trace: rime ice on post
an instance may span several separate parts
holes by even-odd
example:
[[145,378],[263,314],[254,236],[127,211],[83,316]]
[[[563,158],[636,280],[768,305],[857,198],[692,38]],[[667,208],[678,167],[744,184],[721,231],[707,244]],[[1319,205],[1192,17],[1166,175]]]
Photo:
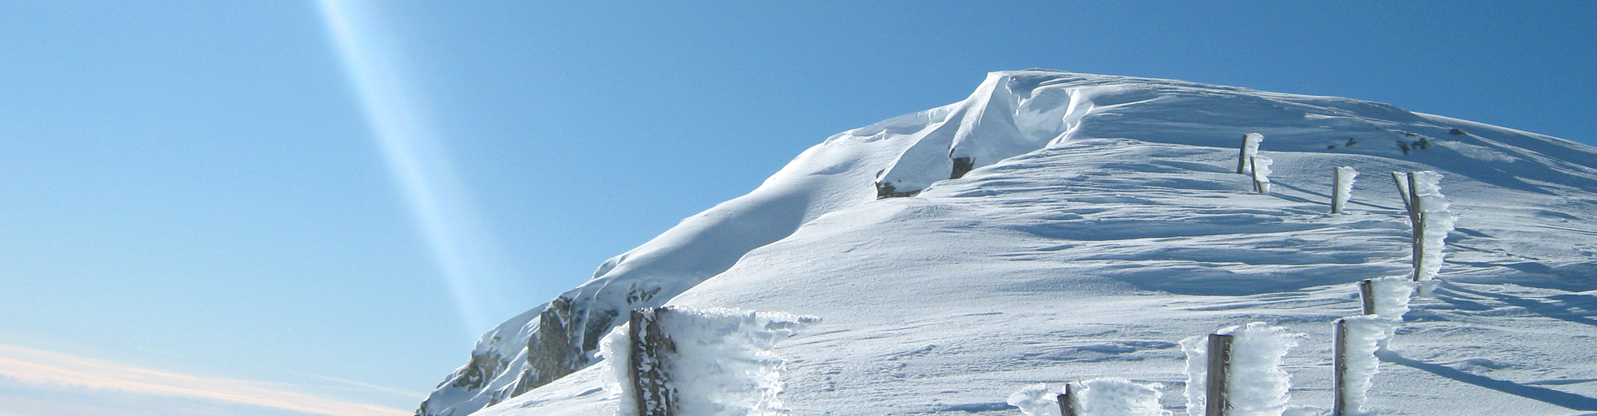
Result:
[[[639,310],[654,317],[642,321],[653,329],[633,330],[634,320],[612,331],[601,343],[600,353],[611,368],[612,380],[606,387],[620,399],[618,416],[687,415],[730,416],[787,414],[776,395],[782,390],[780,376],[786,362],[771,351],[775,343],[792,335],[816,318],[774,313],[718,309],[704,310],[672,307]],[[652,384],[662,384],[670,396],[654,394],[644,390]],[[660,339],[648,339],[651,334],[659,334],[670,347],[637,353],[657,347]],[[656,373],[662,376],[657,380],[640,380],[640,374]],[[640,343],[651,345],[640,348]]]
[[1428,293],[1435,283],[1431,282],[1437,275],[1444,260],[1445,237],[1453,230],[1458,215],[1449,209],[1449,205],[1439,186],[1442,175],[1433,171],[1411,172],[1410,192],[1413,196],[1413,203],[1421,221],[1416,225],[1417,249],[1414,254],[1418,260],[1415,269],[1415,281],[1421,283],[1421,290]]
[[1254,187],[1255,192],[1266,194],[1270,192],[1270,181],[1267,176],[1273,172],[1269,168],[1273,162],[1270,158],[1258,155],[1250,157]]
[[[1070,404],[1075,416],[1167,416],[1172,413],[1164,410],[1160,404],[1162,385],[1156,383],[1142,384],[1119,378],[1098,378],[1077,383],[1073,391],[1074,403]],[[1018,407],[1026,416],[1060,416],[1064,413],[1057,399],[1065,395],[1055,394],[1073,388],[1068,384],[1063,389],[1050,391],[1044,383],[1027,386],[1008,397],[1007,404]]]
[[1157,383],[1141,384],[1118,378],[1099,378],[1078,383],[1082,386],[1076,393],[1077,399],[1075,404],[1080,416],[1164,416],[1171,414],[1160,406],[1161,392],[1157,390],[1163,386]]
[[1375,307],[1375,315],[1382,319],[1395,322],[1402,322],[1404,316],[1409,310],[1408,305],[1416,286],[1415,282],[1400,276],[1375,279],[1371,281]]
[[1021,390],[1010,395],[1007,400],[1008,404],[1019,408],[1025,416],[1062,416],[1055,394],[1043,382],[1026,386]]
[[[1279,415],[1288,409],[1290,376],[1280,368],[1283,358],[1289,349],[1296,346],[1301,335],[1287,333],[1285,328],[1272,326],[1261,322],[1221,329],[1217,334],[1233,336],[1224,396],[1229,407],[1225,414],[1234,416]],[[1188,385],[1186,391],[1188,414],[1192,416],[1204,415],[1206,410],[1207,348],[1206,336],[1185,338],[1181,343],[1187,358]]]
[[1255,133],[1249,133],[1244,136],[1240,151],[1237,170],[1236,173],[1240,174],[1247,173],[1249,169],[1250,158],[1256,155],[1261,142],[1264,138],[1263,134]]
[[1358,173],[1353,167],[1335,167],[1333,182],[1333,188],[1332,213],[1341,213],[1345,206],[1350,199],[1352,188]]
[[1336,372],[1333,380],[1335,399],[1332,409],[1332,416],[1360,415],[1364,414],[1363,406],[1367,401],[1372,378],[1378,371],[1379,361],[1375,354],[1383,342],[1390,337],[1394,322],[1373,315],[1342,318],[1336,321],[1334,368]]

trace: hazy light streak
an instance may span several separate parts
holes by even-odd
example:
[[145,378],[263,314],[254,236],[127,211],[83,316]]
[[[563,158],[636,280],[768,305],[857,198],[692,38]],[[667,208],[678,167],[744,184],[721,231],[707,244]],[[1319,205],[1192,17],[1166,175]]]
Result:
[[375,405],[344,402],[302,393],[269,388],[260,383],[238,380],[200,377],[159,371],[45,351],[0,344],[0,375],[32,384],[78,387],[165,396],[177,396],[208,399],[332,416],[387,416],[412,414],[404,410]]
[[471,281],[490,273],[487,239],[474,222],[475,214],[457,179],[418,99],[413,96],[404,76],[402,56],[395,41],[386,35],[368,6],[359,0],[319,0],[321,13],[371,127],[397,185],[402,191],[444,277],[469,336],[492,322],[486,322],[473,295]]

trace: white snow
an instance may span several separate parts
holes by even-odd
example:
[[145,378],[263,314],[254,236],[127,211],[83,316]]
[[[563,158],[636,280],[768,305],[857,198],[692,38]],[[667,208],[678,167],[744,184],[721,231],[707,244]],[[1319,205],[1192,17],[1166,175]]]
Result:
[[1049,388],[1046,383],[1037,383],[1025,387],[1009,396],[1006,402],[1011,406],[1017,407],[1024,415],[1033,416],[1062,416],[1058,403],[1058,393]]
[[1163,409],[1160,402],[1162,395],[1160,390],[1163,386],[1157,383],[1137,383],[1121,378],[1099,378],[1080,382],[1081,388],[1077,393],[1077,401],[1078,416],[1165,416],[1173,414]]
[[[1406,213],[1389,180],[1356,182],[1346,215],[1326,215],[1332,168],[1344,165],[1369,174],[1431,170],[1446,176],[1448,210],[1459,214],[1452,232],[1434,232],[1450,245],[1432,297],[1398,301],[1413,290],[1376,287],[1381,319],[1403,317],[1369,389],[1365,410],[1382,414],[1577,414],[1597,411],[1597,323],[1597,194],[1597,149],[1559,139],[1344,98],[1283,94],[1184,82],[1035,70],[995,73],[967,100],[835,135],[805,153],[749,195],[719,205],[614,260],[569,297],[616,310],[645,306],[778,310],[826,318],[826,324],[773,347],[789,360],[779,398],[793,415],[1020,415],[1005,399],[1027,385],[1115,377],[1160,384],[1162,409],[1179,411],[1187,384],[1179,340],[1229,325],[1260,321],[1306,335],[1278,367],[1293,380],[1288,406],[1331,406],[1331,322],[1360,311],[1355,282],[1412,271]],[[525,366],[528,336],[539,328],[538,308],[485,336],[479,355],[500,357],[505,366],[480,390],[442,386],[433,402],[462,416],[499,397],[478,415],[613,415],[617,400],[604,393],[605,369],[592,366],[512,398],[505,392]],[[1257,194],[1236,172],[1238,136],[1252,131],[1271,138],[1271,194]],[[872,183],[883,177],[919,194],[878,200]],[[1395,143],[1408,138],[1400,131],[1430,136],[1434,146],[1404,155]],[[977,169],[950,181],[951,158],[969,155]],[[1326,149],[1351,137],[1361,144]],[[1315,411],[1306,407],[1286,407],[1282,413]],[[654,291],[647,301],[628,297]]]

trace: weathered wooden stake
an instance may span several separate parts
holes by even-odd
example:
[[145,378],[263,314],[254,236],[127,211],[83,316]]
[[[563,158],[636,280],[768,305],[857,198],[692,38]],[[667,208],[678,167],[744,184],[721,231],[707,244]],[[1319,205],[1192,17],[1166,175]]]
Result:
[[1248,142],[1249,140],[1247,135],[1244,135],[1242,141],[1236,174],[1244,174],[1246,165],[1250,156],[1247,152]]
[[1374,282],[1371,278],[1359,282],[1360,296],[1362,303],[1362,315],[1374,315],[1378,313],[1376,309],[1376,301],[1374,293]]
[[671,377],[667,369],[669,359],[667,355],[675,353],[675,344],[662,330],[659,325],[659,320],[671,311],[667,308],[641,308],[633,310],[629,318],[628,334],[631,346],[630,356],[631,364],[629,371],[635,393],[634,398],[638,406],[637,414],[641,416],[673,416],[676,412],[677,403]]
[[1342,209],[1343,191],[1341,173],[1342,167],[1335,167],[1333,170],[1333,181],[1332,204],[1331,213],[1336,214],[1341,213]]
[[1405,210],[1409,212],[1411,216],[1414,209],[1413,204],[1410,199],[1410,192],[1408,188],[1407,183],[1403,178],[1403,174],[1399,172],[1392,172],[1391,174],[1403,201]]
[[1342,416],[1347,415],[1349,410],[1346,401],[1346,396],[1348,368],[1347,357],[1348,352],[1347,341],[1348,323],[1346,319],[1335,320],[1333,364],[1335,373],[1333,379],[1333,390],[1334,398],[1331,416]]
[[1071,383],[1066,383],[1064,389],[1064,393],[1057,396],[1056,399],[1058,402],[1062,416],[1075,416],[1079,413],[1076,411],[1074,402],[1075,398],[1075,392]]
[[1254,191],[1260,193],[1265,193],[1263,186],[1259,179],[1259,174],[1256,161],[1258,157],[1254,156],[1248,157],[1249,163],[1249,168],[1251,171],[1251,175],[1253,182]]
[[1415,172],[1408,172],[1407,177],[1409,206],[1409,210],[1413,232],[1413,255],[1414,281],[1418,282],[1421,278],[1421,272],[1424,266],[1425,216],[1423,204],[1417,193],[1416,176]]
[[1206,386],[1205,416],[1225,416],[1230,407],[1226,397],[1227,373],[1230,362],[1230,350],[1234,337],[1230,335],[1210,334],[1208,340]]

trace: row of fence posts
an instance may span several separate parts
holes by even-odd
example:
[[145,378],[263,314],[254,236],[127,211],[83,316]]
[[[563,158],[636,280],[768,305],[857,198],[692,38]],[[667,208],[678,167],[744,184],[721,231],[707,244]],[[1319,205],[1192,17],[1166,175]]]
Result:
[[[1420,200],[1417,188],[1416,172],[1391,172],[1392,178],[1397,187],[1409,219],[1413,233],[1412,243],[1414,280],[1420,281],[1425,263],[1425,234],[1426,214]],[[1244,135],[1239,155],[1236,174],[1250,174],[1254,192],[1269,193],[1269,179],[1261,174],[1260,163],[1262,156],[1258,156],[1258,149],[1263,139],[1263,135],[1255,132]],[[1340,166],[1334,168],[1333,175],[1331,213],[1341,213],[1349,196],[1347,187],[1343,187],[1344,173],[1357,174],[1351,167]],[[1264,165],[1267,170],[1270,163],[1268,158],[1263,158]]]
[[[666,371],[668,356],[676,351],[674,342],[657,324],[661,316],[671,313],[669,308],[641,308],[631,311],[627,336],[630,341],[628,379],[632,386],[639,416],[674,416],[678,404],[670,373]],[[1230,408],[1226,395],[1234,335],[1210,334],[1208,338],[1205,403],[1205,416],[1225,416]],[[1419,278],[1424,259],[1424,211],[1420,205],[1415,172],[1393,172],[1392,176],[1399,190],[1414,231],[1412,247],[1415,281]],[[1333,416],[1346,415],[1350,410],[1346,401],[1348,385],[1348,321],[1344,318],[1335,321],[1333,359]],[[1264,137],[1256,132],[1244,136],[1236,173],[1252,173],[1255,192],[1268,193],[1268,179],[1261,176],[1257,148]],[[1334,173],[1332,213],[1340,213],[1348,197],[1342,183],[1345,170],[1351,171],[1351,167],[1337,167]],[[1056,397],[1062,416],[1079,416],[1073,383],[1066,383],[1063,392]],[[1373,280],[1364,280],[1358,283],[1363,315],[1377,315]]]

